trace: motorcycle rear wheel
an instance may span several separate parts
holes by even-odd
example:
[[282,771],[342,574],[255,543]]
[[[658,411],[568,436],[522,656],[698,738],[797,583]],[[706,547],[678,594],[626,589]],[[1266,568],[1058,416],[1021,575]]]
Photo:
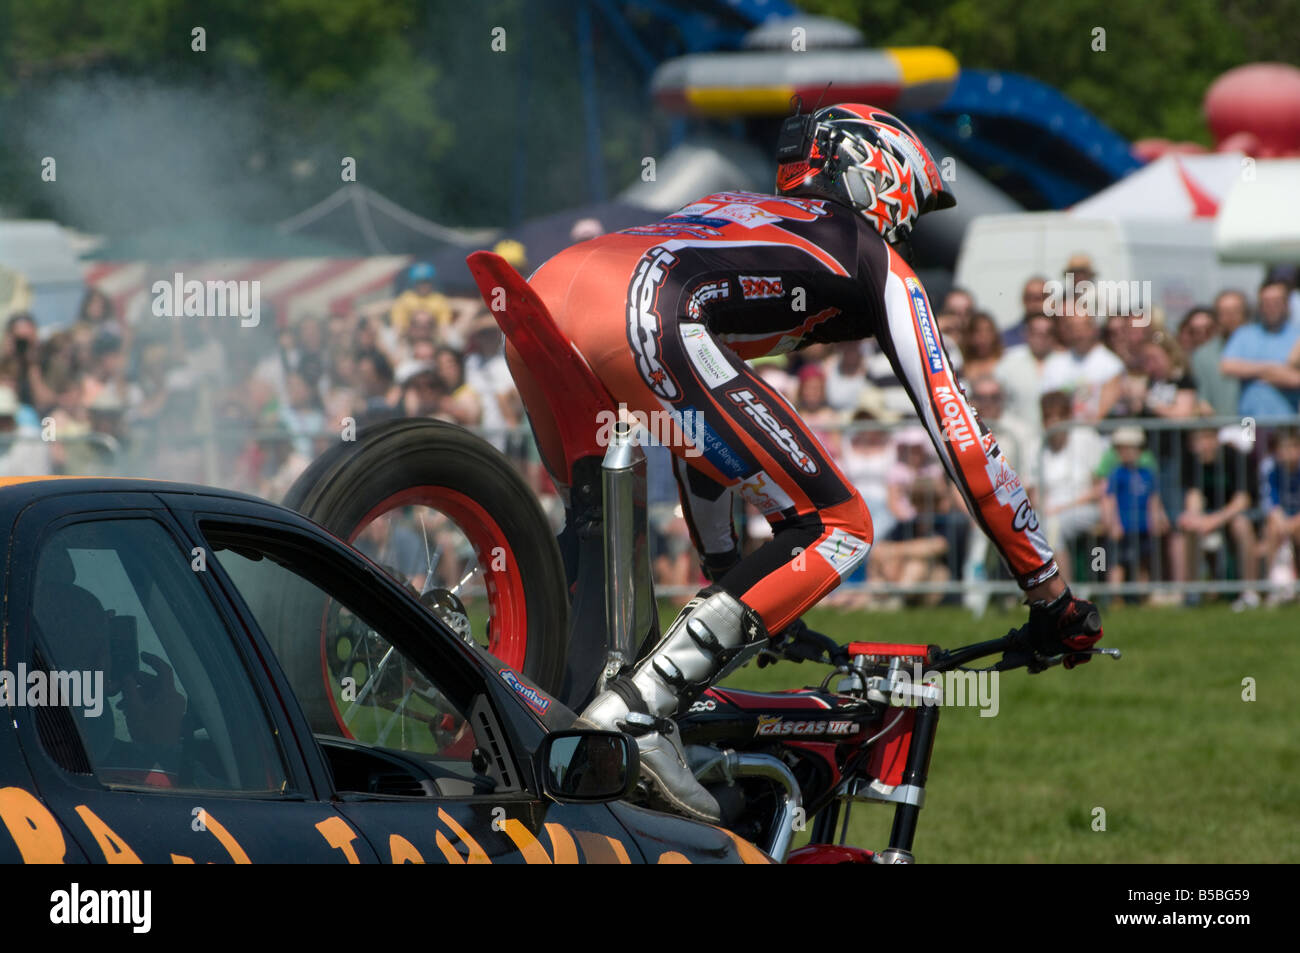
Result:
[[[508,459],[493,446],[462,427],[431,418],[392,420],[364,429],[355,441],[341,442],[321,455],[293,484],[283,502],[351,544],[375,521],[419,510],[422,527],[429,510],[442,526],[453,526],[472,549],[488,610],[486,632],[477,633],[477,640],[504,664],[520,672],[551,694],[561,689],[569,643],[567,586],[557,541],[539,501]],[[298,659],[330,679],[331,654],[323,633],[319,657]]]

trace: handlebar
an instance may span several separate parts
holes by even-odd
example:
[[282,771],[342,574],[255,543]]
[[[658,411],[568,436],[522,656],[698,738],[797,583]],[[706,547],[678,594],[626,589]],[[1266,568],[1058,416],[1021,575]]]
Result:
[[[1026,627],[1009,630],[1005,636],[949,650],[932,645],[927,668],[939,672],[958,669],[975,660],[998,654],[1003,655],[999,661],[983,670],[1004,672],[1024,667],[1033,675],[1061,663],[1070,655],[1104,655],[1117,660],[1123,656],[1117,648],[1094,648],[1048,656],[1037,652],[1030,643]],[[812,661],[846,669],[851,661],[846,647],[821,634],[809,630],[799,619],[780,633],[761,653],[758,660],[760,667],[782,659],[795,662]]]
[[931,657],[929,667],[937,672],[957,669],[977,659],[1001,653],[1003,658],[985,670],[1002,672],[1024,667],[1033,675],[1063,662],[1068,655],[1104,655],[1117,660],[1122,657],[1121,650],[1114,648],[1094,648],[1048,656],[1037,652],[1032,646],[1024,629],[1012,629],[1002,638],[982,642],[952,650],[938,649]]

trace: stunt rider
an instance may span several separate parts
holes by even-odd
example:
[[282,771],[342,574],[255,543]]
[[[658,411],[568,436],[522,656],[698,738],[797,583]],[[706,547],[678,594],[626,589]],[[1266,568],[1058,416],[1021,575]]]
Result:
[[[1027,597],[1030,637],[1038,651],[1077,665],[1102,634],[1097,607],[1070,594],[1017,474],[968,402],[949,363],[926,293],[908,263],[912,225],[921,214],[955,205],[924,145],[901,120],[875,107],[850,103],[787,118],[778,145],[777,195],[729,191],[706,196],[653,225],[628,229],[574,245],[544,264],[529,281],[614,400],[635,411],[698,412],[705,426],[680,429],[672,450],[683,510],[710,586],[698,592],[643,661],[612,682],[582,713],[583,723],[633,733],[656,798],[672,810],[717,823],[719,804],[692,774],[674,721],[721,675],[748,659],[830,592],[866,558],[873,539],[872,520],[861,497],[791,406],[750,369],[745,360],[819,343],[876,338],[910,397],[973,519],[989,537]],[[736,493],[766,514],[773,539],[742,559],[732,524],[732,497]],[[513,351],[511,369],[528,405],[541,388]],[[533,420],[540,446],[548,446],[547,421]]]

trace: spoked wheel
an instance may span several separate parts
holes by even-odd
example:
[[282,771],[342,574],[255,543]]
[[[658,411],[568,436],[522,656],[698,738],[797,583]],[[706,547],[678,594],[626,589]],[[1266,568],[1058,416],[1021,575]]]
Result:
[[444,486],[418,486],[404,489],[379,502],[345,538],[352,544],[420,595],[422,601],[463,637],[480,644],[507,665],[520,670],[525,666],[528,635],[527,596],[510,541],[497,519],[464,494]]
[[348,737],[371,743],[434,753],[468,755],[460,742],[472,741],[454,707],[423,674],[372,629],[344,607],[330,599],[322,628],[323,669],[336,687],[349,677],[355,690],[348,696],[336,691],[326,699],[331,703],[332,723]]
[[[559,691],[568,646],[567,597],[559,548],[541,506],[509,461],[491,445],[460,427],[431,419],[395,420],[364,430],[355,442],[343,442],[325,453],[295,482],[284,502],[355,546],[415,592],[428,607],[462,637],[475,642],[549,692]],[[380,670],[389,648],[378,636],[343,625],[325,624],[315,660],[324,693],[341,728],[350,732],[329,688],[350,675],[358,686],[371,684],[405,697],[407,687]]]

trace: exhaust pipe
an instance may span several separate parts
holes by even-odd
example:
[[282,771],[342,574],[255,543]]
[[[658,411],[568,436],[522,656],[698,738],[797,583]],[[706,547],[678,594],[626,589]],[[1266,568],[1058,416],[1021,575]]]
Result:
[[603,521],[606,626],[609,639],[609,651],[599,690],[624,667],[634,664],[642,641],[657,630],[657,617],[653,597],[654,588],[648,557],[648,524],[645,452],[634,438],[632,425],[620,421],[613,428],[613,438],[602,461]]
[[702,781],[715,780],[729,783],[740,777],[762,778],[775,782],[782,790],[771,834],[762,849],[779,862],[784,863],[792,843],[795,823],[801,812],[802,805],[801,790],[795,777],[786,764],[778,758],[768,755],[748,753],[741,754],[729,749],[715,755],[696,771],[697,778]]

